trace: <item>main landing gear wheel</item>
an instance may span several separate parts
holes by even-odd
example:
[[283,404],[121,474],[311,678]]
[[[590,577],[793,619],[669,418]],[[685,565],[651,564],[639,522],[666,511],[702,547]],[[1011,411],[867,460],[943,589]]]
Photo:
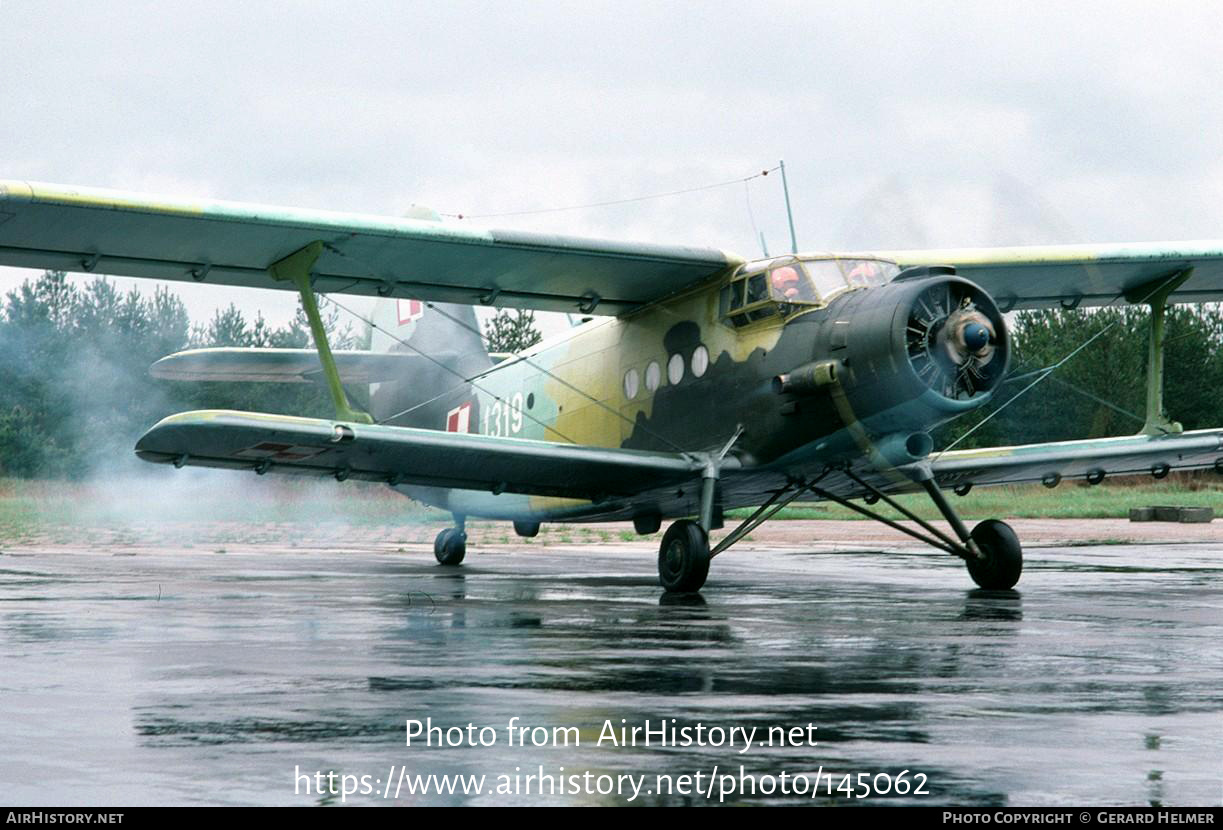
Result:
[[972,558],[965,561],[970,575],[976,584],[985,590],[1006,590],[1012,588],[1019,580],[1022,570],[1022,553],[1019,541],[1012,528],[1006,523],[996,520],[986,520],[975,526],[970,535],[977,548],[985,554],[983,559]]
[[707,534],[697,523],[690,520],[681,520],[674,523],[665,533],[660,546],[658,565],[660,583],[665,590],[672,593],[687,593],[699,591],[707,579],[710,561],[710,554]]
[[463,561],[466,551],[466,533],[456,528],[447,528],[439,533],[435,539],[434,548],[435,556],[438,562],[443,565],[458,565]]

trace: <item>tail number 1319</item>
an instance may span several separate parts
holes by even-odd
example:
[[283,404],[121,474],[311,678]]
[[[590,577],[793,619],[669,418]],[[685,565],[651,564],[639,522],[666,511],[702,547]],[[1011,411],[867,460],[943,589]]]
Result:
[[523,394],[519,392],[508,398],[494,400],[491,405],[482,408],[483,422],[482,427],[482,433],[489,436],[498,437],[514,435],[521,432],[523,424]]

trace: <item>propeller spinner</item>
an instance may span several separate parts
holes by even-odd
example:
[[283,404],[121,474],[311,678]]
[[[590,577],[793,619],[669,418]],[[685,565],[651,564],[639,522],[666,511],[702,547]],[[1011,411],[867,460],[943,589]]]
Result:
[[946,397],[957,400],[968,400],[995,387],[1005,368],[1005,358],[998,348],[1001,320],[991,319],[997,313],[996,308],[978,287],[963,281],[948,281],[930,285],[913,301],[906,329],[906,341],[909,360],[922,381]]

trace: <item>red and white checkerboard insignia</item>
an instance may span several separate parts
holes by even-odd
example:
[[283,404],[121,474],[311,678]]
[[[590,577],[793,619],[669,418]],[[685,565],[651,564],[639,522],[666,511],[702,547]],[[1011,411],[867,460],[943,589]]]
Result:
[[234,457],[288,462],[305,460],[326,452],[327,448],[314,447],[272,442],[264,442],[234,453]]
[[411,299],[397,299],[398,322],[401,326],[414,322],[424,316],[424,306],[422,301]]
[[447,415],[446,431],[458,433],[469,433],[471,416],[472,405],[469,401],[449,411]]

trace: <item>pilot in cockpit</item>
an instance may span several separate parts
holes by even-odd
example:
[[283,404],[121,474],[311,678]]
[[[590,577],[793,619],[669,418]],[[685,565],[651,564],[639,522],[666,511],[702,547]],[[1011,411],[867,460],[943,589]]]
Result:
[[879,284],[883,281],[881,263],[869,260],[859,260],[853,264],[846,276],[848,284],[852,287],[866,287]]
[[793,266],[783,266],[774,269],[771,273],[771,279],[772,297],[790,303],[812,303],[816,301],[815,293],[808,279]]

